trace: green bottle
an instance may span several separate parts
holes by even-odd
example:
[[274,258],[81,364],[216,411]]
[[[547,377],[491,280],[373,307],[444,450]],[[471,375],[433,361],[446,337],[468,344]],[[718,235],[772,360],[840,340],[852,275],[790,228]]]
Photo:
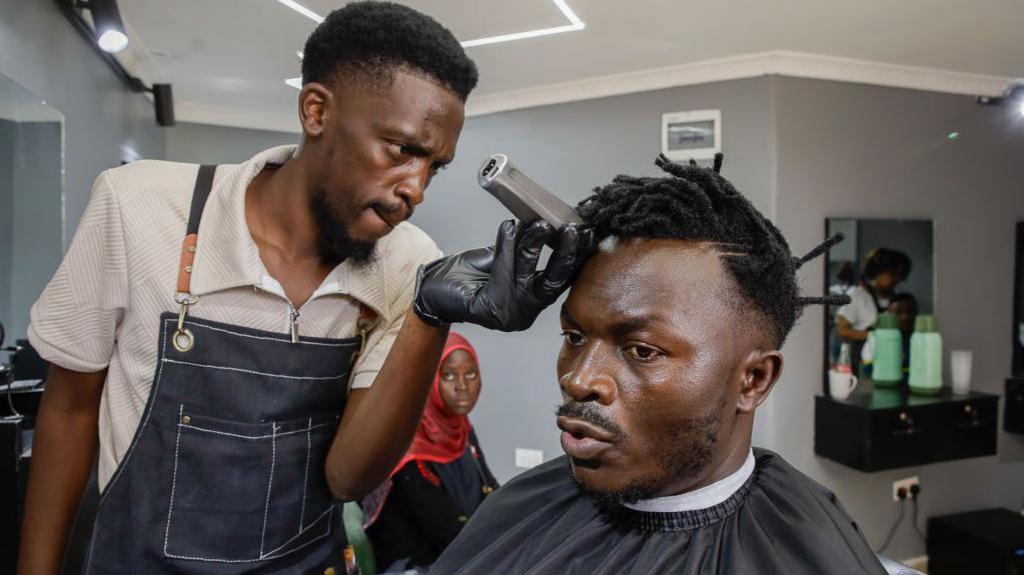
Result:
[[912,393],[922,395],[936,395],[940,392],[942,385],[942,341],[937,329],[936,317],[929,315],[920,315],[916,317],[915,330],[911,338],[909,386]]
[[896,386],[902,379],[902,335],[898,327],[898,320],[894,313],[884,312],[878,315],[877,326],[873,333],[875,347],[872,372],[872,379],[877,387],[889,387]]

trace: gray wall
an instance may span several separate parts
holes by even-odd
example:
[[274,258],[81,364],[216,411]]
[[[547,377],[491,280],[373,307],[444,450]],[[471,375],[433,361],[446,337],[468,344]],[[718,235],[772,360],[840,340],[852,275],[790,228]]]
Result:
[[[16,123],[0,119],[0,323],[3,323],[6,329],[10,329],[10,291],[12,287],[11,265],[12,257],[13,165],[13,154],[15,139]],[[10,336],[10,342],[15,339],[13,329]]]
[[242,162],[260,151],[279,145],[299,142],[299,134],[244,129],[179,122],[176,126],[166,129],[165,138],[165,160],[195,163],[208,163],[221,164]]
[[152,104],[140,95],[129,93],[105,63],[86,43],[65,19],[53,0],[0,0],[0,72],[41,97],[65,115],[65,128],[67,216],[68,241],[86,205],[93,181],[102,170],[119,165],[127,153],[122,148],[130,148],[144,158],[162,158],[164,154],[163,133],[155,124]]
[[[778,166],[776,221],[796,252],[821,241],[825,217],[854,217],[932,219],[935,225],[936,306],[945,348],[974,350],[973,387],[999,394],[1010,369],[1011,304],[1014,221],[1024,218],[1024,131],[1007,110],[977,106],[972,98],[853,84],[782,78],[772,80],[776,123]],[[877,547],[899,511],[891,499],[891,481],[914,474],[921,476],[921,525],[929,515],[998,506],[1020,509],[1024,500],[1024,440],[1001,432],[998,456],[868,474],[860,473],[813,455],[813,394],[820,392],[822,309],[809,308],[785,345],[786,370],[770,401],[766,444],[779,452],[798,468],[834,490]],[[888,554],[897,558],[924,555],[924,547],[907,523],[900,530]],[[801,282],[807,292],[821,289],[824,265],[806,265]],[[961,138],[950,142],[945,135],[958,130]]]
[[29,320],[29,310],[57,267],[63,255],[61,240],[61,172],[60,168],[61,124],[53,122],[20,122],[15,124],[12,172],[12,201],[10,235],[10,274],[9,309],[7,315],[2,316],[10,338],[25,338]]

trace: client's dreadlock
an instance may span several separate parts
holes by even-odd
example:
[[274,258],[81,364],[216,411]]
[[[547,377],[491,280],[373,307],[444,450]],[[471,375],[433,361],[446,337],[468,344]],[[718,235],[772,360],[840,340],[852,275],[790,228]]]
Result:
[[841,235],[830,238],[803,257],[793,257],[785,239],[774,225],[767,219],[719,173],[723,159],[722,154],[716,154],[713,169],[699,167],[692,159],[688,165],[676,164],[660,154],[654,163],[671,176],[666,178],[618,176],[609,185],[596,189],[594,194],[580,203],[577,209],[587,226],[593,228],[596,241],[611,237],[622,239],[638,238],[691,240],[715,243],[745,299],[763,313],[770,322],[778,347],[782,344],[804,306],[812,304],[841,305],[849,302],[848,296],[800,297],[795,272],[801,265],[823,253],[843,239]]

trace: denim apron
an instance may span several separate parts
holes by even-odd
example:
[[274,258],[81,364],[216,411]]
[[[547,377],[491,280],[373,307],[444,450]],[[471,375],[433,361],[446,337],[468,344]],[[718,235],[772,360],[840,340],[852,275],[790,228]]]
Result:
[[127,574],[344,573],[343,549],[347,546],[340,507],[329,493],[323,466],[346,401],[350,368],[365,341],[368,318],[374,314],[364,307],[360,314],[360,336],[348,339],[309,338],[262,331],[190,317],[187,310],[199,300],[188,292],[200,216],[211,188],[215,166],[201,166],[197,179],[179,273],[178,293],[179,313],[161,314],[157,368],[147,405],[130,447],[101,495],[85,572],[91,574]]

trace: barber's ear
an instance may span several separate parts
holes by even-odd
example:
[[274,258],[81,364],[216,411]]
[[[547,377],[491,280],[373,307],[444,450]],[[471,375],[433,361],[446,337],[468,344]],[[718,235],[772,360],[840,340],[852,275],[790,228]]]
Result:
[[328,103],[333,99],[331,93],[323,84],[313,82],[304,85],[300,93],[299,102],[299,115],[304,134],[308,137],[318,137],[323,133],[327,118]]
[[742,366],[740,387],[737,402],[737,410],[742,413],[751,413],[765,401],[773,387],[781,375],[783,366],[783,356],[778,350],[765,351],[757,350],[750,353],[745,360]]

